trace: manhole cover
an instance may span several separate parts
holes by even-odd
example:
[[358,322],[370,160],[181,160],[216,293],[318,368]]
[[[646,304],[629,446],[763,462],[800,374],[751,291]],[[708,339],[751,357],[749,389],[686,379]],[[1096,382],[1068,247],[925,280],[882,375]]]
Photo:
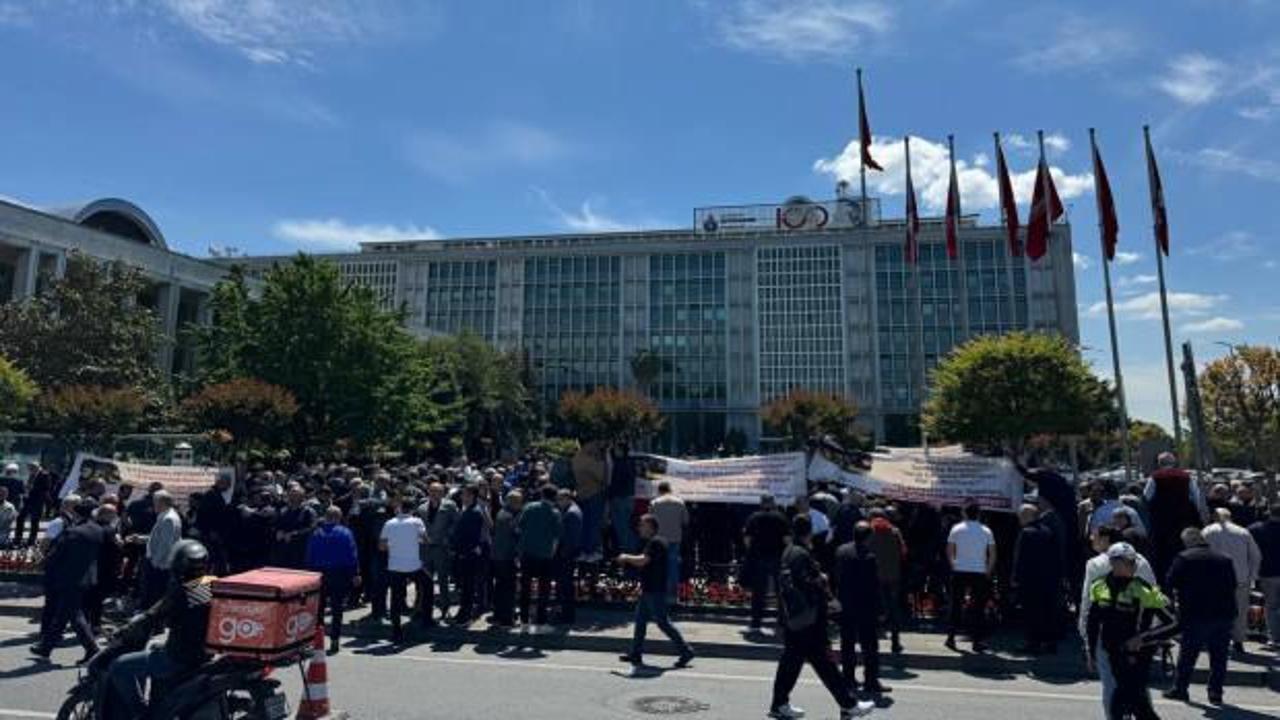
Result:
[[698,713],[710,709],[710,705],[690,698],[677,696],[654,696],[639,698],[630,703],[633,709],[645,714],[658,715],[677,715]]

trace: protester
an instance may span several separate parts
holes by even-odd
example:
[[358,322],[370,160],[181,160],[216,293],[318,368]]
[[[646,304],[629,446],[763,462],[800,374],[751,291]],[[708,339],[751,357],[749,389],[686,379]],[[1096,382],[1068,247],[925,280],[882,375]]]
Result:
[[427,488],[427,500],[417,508],[417,515],[426,527],[426,542],[422,549],[422,557],[425,574],[422,593],[418,599],[419,610],[428,626],[436,623],[433,616],[434,608],[438,604],[442,621],[447,619],[450,606],[451,573],[453,568],[451,543],[459,514],[457,504],[446,496],[444,484],[433,481]]
[[345,607],[352,587],[360,581],[357,548],[354,537],[349,528],[342,525],[343,513],[337,506],[330,506],[325,512],[323,521],[312,533],[308,541],[306,553],[306,565],[308,569],[321,573],[321,602],[318,614],[318,622],[322,623],[327,607],[331,616],[329,655],[339,653]]
[[[844,676],[855,693],[859,687],[856,675],[859,647],[862,655],[864,671],[861,689],[868,693],[876,695],[890,692],[890,688],[880,683],[879,676],[879,619],[882,609],[883,594],[877,554],[869,543],[876,534],[871,523],[860,522],[855,527],[853,540],[837,548],[835,560],[836,597],[840,605],[841,663]],[[895,633],[893,637],[896,646],[899,637]],[[898,548],[890,548],[889,552],[899,552]]]
[[[900,640],[905,605],[903,567],[908,554],[907,547],[901,533],[891,520],[888,510],[876,508],[869,512],[871,535],[864,541],[868,549],[875,557],[877,573],[876,582],[879,598],[879,606],[885,617],[890,636],[892,653],[898,654],[903,650]],[[854,535],[858,532],[855,525]]]
[[[1091,588],[1095,582],[1107,576],[1111,569],[1111,561],[1108,552],[1111,547],[1123,541],[1121,533],[1112,526],[1103,526],[1093,537],[1092,545],[1096,555],[1086,563],[1082,585],[1083,591],[1080,601],[1078,613],[1078,628],[1080,636],[1087,640],[1087,629],[1086,622],[1089,609],[1092,604]],[[1148,560],[1135,550],[1134,558],[1135,566],[1135,576],[1152,586],[1157,586],[1157,580],[1152,567]],[[1110,678],[1103,678],[1105,684]]]
[[743,574],[751,593],[750,629],[757,630],[762,627],[767,598],[770,588],[777,588],[781,559],[785,543],[790,534],[790,527],[787,520],[777,509],[775,500],[770,494],[761,497],[760,508],[747,519],[743,533],[746,550]]
[[9,487],[0,486],[0,549],[9,548],[14,542],[13,536],[14,524],[18,517],[18,510],[9,499]]
[[0,475],[0,487],[6,491],[6,495],[15,506],[21,503],[23,497],[26,489],[20,476],[20,468],[18,464],[14,463],[9,463],[4,466],[3,472]]
[[273,563],[279,567],[300,569],[304,567],[306,546],[309,536],[316,523],[317,516],[313,508],[305,504],[307,496],[301,484],[295,482],[289,485],[286,497],[286,507],[278,513],[275,525],[276,541],[273,547]]
[[1031,654],[1056,654],[1057,631],[1061,618],[1060,599],[1062,595],[1064,573],[1062,565],[1063,554],[1057,534],[1041,517],[1039,508],[1032,504],[1024,504],[1019,513],[1021,528],[1014,550],[1012,581],[1024,622],[1025,639],[1024,652]]
[[631,457],[629,446],[625,443],[619,443],[615,448],[612,459],[612,469],[608,491],[609,519],[613,529],[618,552],[631,552],[636,545],[632,522],[637,475],[636,460]]
[[492,556],[494,584],[493,595],[493,612],[489,621],[496,626],[505,628],[514,626],[514,603],[516,587],[518,531],[517,522],[523,508],[523,494],[518,490],[512,490],[507,494],[504,505],[495,518],[494,522]]
[[183,522],[174,505],[173,497],[166,491],[158,489],[152,496],[156,519],[149,532],[146,543],[142,598],[141,607],[149,607],[163,596],[169,583],[169,575],[173,546],[182,539]]
[[583,517],[582,511],[575,502],[573,492],[565,487],[557,491],[557,505],[561,519],[561,532],[557,547],[554,572],[556,587],[556,598],[559,609],[557,624],[571,627],[576,621],[577,595],[575,571],[582,545]]
[[1256,523],[1249,528],[1262,555],[1262,560],[1259,570],[1259,581],[1264,597],[1264,612],[1266,620],[1269,647],[1274,650],[1280,650],[1280,501],[1276,501],[1270,506],[1268,519]]
[[1211,548],[1229,558],[1234,565],[1236,583],[1235,590],[1236,612],[1232,629],[1232,649],[1238,653],[1244,653],[1244,642],[1247,636],[1247,624],[1251,590],[1261,568],[1262,558],[1259,547],[1250,533],[1232,521],[1230,510],[1219,507],[1214,513],[1214,522],[1204,528],[1203,538]]
[[814,670],[841,710],[841,720],[867,714],[873,704],[856,700],[850,685],[830,658],[827,632],[829,588],[827,581],[810,552],[812,527],[810,518],[806,514],[795,517],[791,524],[791,543],[782,554],[779,587],[782,632],[784,645],[775,676],[768,717],[790,719],[805,717],[804,710],[790,704],[790,695],[797,682],[801,668],[807,662]]
[[684,534],[690,523],[690,514],[684,501],[672,492],[670,482],[660,481],[657,488],[658,495],[650,504],[649,512],[658,520],[658,534],[667,544],[667,589],[669,601],[675,601],[681,578],[681,553]]
[[1186,471],[1178,467],[1177,456],[1167,452],[1161,454],[1157,460],[1158,468],[1146,482],[1143,494],[1151,513],[1153,526],[1149,535],[1153,550],[1153,565],[1158,574],[1162,576],[1166,573],[1174,557],[1181,552],[1181,532],[1188,527],[1201,527],[1205,521],[1205,509],[1199,486]]
[[1174,559],[1165,585],[1177,603],[1181,628],[1175,685],[1163,695],[1168,699],[1190,702],[1188,690],[1192,674],[1201,651],[1207,649],[1210,660],[1210,671],[1208,683],[1208,698],[1211,704],[1222,704],[1228,652],[1237,611],[1235,596],[1237,581],[1233,560],[1211,548],[1200,530],[1192,527],[1184,530],[1181,538],[1186,549]]
[[487,528],[489,521],[485,509],[480,505],[478,489],[475,484],[468,483],[462,488],[458,518],[452,533],[451,550],[454,562],[453,576],[457,579],[459,590],[459,606],[453,622],[459,625],[468,625],[477,613],[479,582],[481,578],[484,560],[488,549]]
[[[991,590],[991,578],[997,559],[995,539],[990,529],[979,521],[980,507],[974,503],[964,508],[964,521],[952,528],[948,537],[947,550],[951,568],[950,603],[946,647],[956,650],[955,638],[966,614],[969,618],[963,622],[976,653],[985,650],[986,626],[985,613]],[[966,596],[968,600],[968,612],[966,613]]]
[[102,527],[91,520],[96,508],[92,500],[80,500],[75,509],[76,523],[62,531],[50,551],[45,570],[47,579],[45,601],[47,608],[47,621],[42,628],[39,642],[30,648],[32,654],[47,659],[61,640],[64,629],[70,624],[85,653],[79,664],[86,662],[97,652],[98,648],[92,629],[84,613],[84,597],[96,584],[97,561],[100,555],[105,533]]
[[[422,592],[422,565],[421,547],[426,540],[426,529],[422,520],[411,513],[411,502],[395,498],[391,501],[396,509],[396,515],[385,523],[380,532],[380,549],[387,554],[388,585],[391,593],[390,611],[393,644],[403,644],[405,638],[401,618],[407,608],[407,587],[411,583],[417,586],[419,596]],[[420,609],[419,613],[430,613],[429,605]],[[429,617],[421,615],[425,625]]]
[[666,556],[669,551],[668,543],[658,535],[658,520],[651,513],[640,518],[639,531],[644,550],[639,554],[621,554],[615,559],[619,564],[627,567],[636,568],[640,571],[640,595],[637,601],[632,644],[629,652],[619,657],[622,661],[631,663],[635,668],[643,665],[643,652],[648,623],[652,620],[677,648],[678,658],[674,667],[681,668],[688,666],[694,658],[694,651],[671,622],[668,615],[667,590],[669,574]]
[[[553,563],[562,532],[562,521],[555,507],[557,489],[549,483],[542,486],[539,492],[539,499],[525,506],[517,522],[518,536],[518,550],[521,568],[519,605],[520,619],[524,630],[534,634],[545,633],[548,629],[548,605],[552,580],[554,576]],[[531,596],[535,579],[538,583],[535,615],[530,615]]]
[[29,473],[25,498],[12,498],[11,502],[20,506],[13,541],[14,545],[23,544],[24,530],[28,521],[30,523],[29,532],[25,541],[25,545],[35,545],[39,532],[39,525],[49,504],[54,482],[54,475],[38,463],[29,463]]

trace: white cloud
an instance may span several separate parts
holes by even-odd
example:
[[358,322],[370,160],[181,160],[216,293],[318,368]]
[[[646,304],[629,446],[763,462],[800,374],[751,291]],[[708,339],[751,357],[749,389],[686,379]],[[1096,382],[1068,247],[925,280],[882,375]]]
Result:
[[1200,256],[1205,256],[1218,261],[1227,262],[1253,258],[1262,254],[1262,245],[1253,233],[1237,230],[1225,233],[1208,242],[1193,247],[1188,250],[1188,254]]
[[1139,253],[1119,251],[1115,255],[1115,264],[1121,266],[1133,264],[1142,259],[1143,255]]
[[410,162],[425,173],[449,182],[463,182],[480,176],[504,172],[515,166],[527,167],[541,165],[562,157],[570,151],[570,146],[550,131],[527,124],[511,122],[498,122],[478,131],[461,134],[432,130],[422,130],[411,135],[405,146]]
[[1206,320],[1183,325],[1179,328],[1180,332],[1187,334],[1208,334],[1238,331],[1244,329],[1244,323],[1236,319],[1217,316]]
[[1117,283],[1119,287],[1128,288],[1147,285],[1154,284],[1158,281],[1158,277],[1154,275],[1140,274],[1133,276],[1123,276],[1119,278]]
[[[912,176],[922,207],[938,211],[944,207],[949,178],[949,158],[946,144],[912,136],[911,141]],[[871,150],[872,155],[884,168],[884,172],[868,172],[868,187],[883,195],[901,195],[905,193],[905,155],[901,138],[874,137]],[[956,163],[963,212],[971,212],[992,209],[998,205],[998,187],[993,171],[975,161],[958,158]],[[857,181],[859,165],[859,144],[856,138],[848,143],[841,153],[831,158],[821,158],[814,162],[813,169],[839,180]],[[1069,174],[1059,167],[1051,166],[1051,173],[1060,196],[1066,201],[1092,191],[1093,178],[1091,173]],[[1016,201],[1022,204],[1029,203],[1033,190],[1036,170],[1032,167],[1022,172],[1010,172]]]
[[[1050,16],[1040,12],[1034,12],[1018,18],[1016,31],[1028,38],[1014,58],[1015,63],[1025,70],[1037,72],[1094,68],[1127,57],[1136,51],[1138,42],[1134,35],[1114,22],[1074,14]],[[1027,24],[1036,27],[1028,32]]]
[[[1022,153],[1038,153],[1038,142],[1035,137],[1027,136],[1017,133],[1010,134],[1001,136],[1003,146]],[[1044,141],[1046,153],[1051,156],[1061,155],[1071,148],[1071,142],[1063,133],[1052,132],[1044,135]]]
[[577,210],[566,210],[557,203],[546,190],[538,187],[531,187],[532,191],[549,210],[554,214],[559,225],[569,232],[586,233],[626,232],[662,226],[658,222],[649,220],[637,222],[624,221],[605,214],[595,208],[590,200],[584,200]]
[[716,24],[721,40],[727,45],[736,49],[774,56],[790,61],[800,61],[808,59],[831,60],[844,60],[865,47],[868,42],[888,33],[893,23],[893,12],[889,4],[872,1],[840,2],[833,0],[742,0],[731,7],[711,4],[708,11],[718,14]]
[[359,41],[395,26],[383,13],[390,8],[386,2],[360,2],[356,0],[161,0],[162,5],[176,22],[215,44],[233,49],[252,62],[260,64],[309,63],[317,48]]
[[[1226,295],[1210,295],[1187,292],[1173,292],[1166,295],[1171,316],[1202,316],[1229,300]],[[1115,303],[1115,310],[1118,315],[1142,319],[1156,319],[1160,317],[1160,297],[1158,292],[1151,292],[1122,300]],[[1106,305],[1104,301],[1094,303],[1088,308],[1087,314],[1091,316],[1100,316],[1106,313]]]
[[1280,182],[1280,161],[1254,156],[1244,155],[1230,149],[1214,147],[1206,147],[1194,152],[1188,152],[1177,150],[1171,150],[1170,155],[1183,162],[1212,171],[1244,175],[1259,180],[1274,182]]
[[354,251],[359,249],[360,244],[404,240],[428,240],[441,238],[440,234],[430,227],[413,225],[400,226],[387,224],[350,224],[338,218],[314,219],[287,219],[276,222],[272,228],[272,233],[278,238],[289,242],[304,250],[323,252]]
[[1202,105],[1217,97],[1221,92],[1229,74],[1229,67],[1223,61],[1198,53],[1188,53],[1175,58],[1168,63],[1165,74],[1157,79],[1157,87],[1176,100],[1187,105]]
[[1093,266],[1093,259],[1083,254],[1073,251],[1072,256],[1073,260],[1073,264],[1076,270],[1081,271],[1087,270]]
[[33,21],[29,9],[15,2],[0,2],[0,26],[26,27],[31,25]]

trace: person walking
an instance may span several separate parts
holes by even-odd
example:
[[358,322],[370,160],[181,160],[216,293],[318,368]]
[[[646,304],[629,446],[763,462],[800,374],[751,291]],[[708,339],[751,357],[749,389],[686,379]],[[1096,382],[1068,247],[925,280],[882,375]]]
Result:
[[642,544],[642,552],[635,554],[620,554],[616,560],[620,565],[638,569],[640,573],[641,592],[636,605],[632,645],[629,652],[619,657],[621,661],[630,663],[635,669],[643,665],[643,649],[649,622],[653,621],[676,646],[679,655],[674,667],[681,668],[687,667],[694,658],[693,650],[670,621],[667,602],[669,573],[666,555],[669,551],[668,544],[658,533],[659,524],[657,518],[651,514],[645,514],[640,520],[638,527]]
[[974,503],[964,507],[964,520],[953,527],[948,535],[947,554],[951,569],[950,600],[948,633],[945,645],[952,650],[956,649],[955,637],[965,617],[966,595],[969,602],[968,619],[963,622],[976,652],[985,650],[986,625],[985,618],[986,608],[991,590],[991,576],[995,567],[997,554],[994,536],[988,527],[979,521],[980,507]]
[[768,717],[785,720],[805,717],[805,711],[790,704],[790,695],[806,662],[812,667],[839,707],[842,720],[867,714],[873,706],[871,702],[860,702],[855,698],[850,685],[830,658],[827,631],[827,611],[830,592],[826,578],[810,552],[812,525],[808,515],[798,515],[791,522],[791,543],[782,554],[779,576],[779,591],[784,648],[775,675]]
[[492,556],[494,582],[493,609],[489,622],[498,627],[508,628],[514,625],[514,618],[518,532],[517,521],[523,507],[523,493],[518,490],[511,490],[506,496],[503,507],[498,511],[494,521]]
[[1189,527],[1183,531],[1182,541],[1186,549],[1173,560],[1165,586],[1177,602],[1181,627],[1175,686],[1163,694],[1166,699],[1190,702],[1188,690],[1196,663],[1202,650],[1207,650],[1210,658],[1210,670],[1208,684],[1208,700],[1213,705],[1222,704],[1229,648],[1234,620],[1238,611],[1235,598],[1236,578],[1234,565],[1230,558],[1212,549],[1198,529]]
[[892,653],[899,654],[903,649],[899,639],[904,620],[905,596],[904,591],[904,565],[908,554],[906,544],[902,534],[892,521],[887,511],[877,508],[869,512],[869,526],[872,532],[866,542],[867,547],[875,555],[881,611],[885,617],[890,635]]
[[[400,619],[406,610],[407,586],[411,583],[416,585],[420,596],[423,584],[421,548],[426,541],[427,532],[422,520],[411,513],[411,503],[397,497],[391,501],[396,509],[396,515],[385,522],[380,532],[380,549],[387,554],[387,577],[390,590],[390,614],[392,626],[392,640],[394,644],[402,644],[405,639]],[[419,614],[430,613],[430,605],[425,605],[419,610]]]
[[1244,644],[1247,634],[1248,613],[1250,604],[1250,593],[1261,567],[1262,558],[1260,549],[1253,537],[1247,530],[1233,522],[1230,511],[1225,508],[1218,508],[1214,513],[1214,522],[1204,528],[1203,537],[1210,547],[1231,559],[1236,575],[1235,595],[1237,611],[1232,629],[1232,649],[1238,653],[1244,653]]
[[329,635],[330,646],[328,651],[330,655],[339,653],[345,605],[353,587],[360,583],[358,552],[356,541],[351,530],[342,524],[343,512],[336,506],[330,506],[325,512],[323,520],[310,536],[306,551],[306,567],[321,574],[322,580],[318,621],[322,624],[327,606],[331,616]]
[[772,495],[766,494],[761,497],[760,508],[747,519],[744,528],[744,541],[747,553],[741,571],[751,592],[751,611],[750,628],[757,631],[762,627],[768,593],[777,587],[782,553],[791,530],[788,521],[779,510]]
[[[549,483],[543,485],[539,492],[540,498],[524,507],[517,522],[519,538],[517,547],[521,566],[519,607],[520,619],[526,632],[538,634],[548,631],[548,605],[553,575],[553,563],[562,532],[562,520],[555,506],[558,489]],[[536,614],[531,617],[530,610],[533,580],[538,580]]]
[[91,500],[85,499],[76,506],[76,523],[62,532],[52,546],[47,561],[48,592],[45,598],[48,620],[41,629],[40,641],[29,648],[32,654],[47,660],[62,638],[63,631],[69,623],[85,652],[79,664],[86,662],[97,652],[98,647],[84,610],[85,596],[97,583],[97,567],[106,531],[92,519],[96,508]]
[[681,576],[681,553],[684,534],[690,523],[689,511],[684,501],[672,492],[671,484],[666,480],[659,482],[657,489],[658,495],[651,503],[649,512],[658,520],[658,536],[666,542],[668,548],[667,557],[667,594],[669,603],[676,603]]
[[[1111,546],[1124,541],[1121,532],[1112,526],[1103,526],[1093,536],[1093,548],[1096,555],[1087,561],[1082,583],[1082,594],[1079,605],[1078,628],[1081,638],[1087,641],[1087,629],[1086,622],[1088,611],[1092,603],[1091,587],[1098,580],[1107,576],[1112,568],[1108,552]],[[1158,584],[1153,568],[1147,559],[1135,550],[1136,576],[1154,587]],[[1103,688],[1109,698],[1109,690]]]
[[1273,649],[1280,650],[1280,500],[1270,505],[1268,518],[1251,526],[1249,530],[1261,552],[1262,560],[1259,570],[1259,580],[1264,596],[1264,609],[1269,642],[1266,644]]
[[575,571],[583,540],[582,534],[584,520],[582,512],[574,500],[573,492],[567,488],[562,488],[557,491],[557,504],[561,519],[561,533],[556,553],[554,570],[556,589],[556,599],[559,609],[557,624],[571,627],[576,621],[576,588]]
[[871,546],[871,540],[876,534],[870,523],[861,522],[854,526],[854,539],[836,549],[835,560],[836,596],[840,604],[841,662],[844,676],[856,693],[859,686],[855,674],[858,662],[858,648],[861,647],[864,669],[862,690],[874,695],[890,692],[890,688],[879,682],[879,616],[884,609],[877,555]]
[[1102,678],[1105,717],[1118,720],[1132,716],[1138,720],[1160,720],[1152,706],[1148,688],[1151,661],[1155,644],[1174,636],[1178,624],[1168,609],[1168,601],[1159,589],[1136,577],[1137,553],[1128,543],[1117,543],[1107,551],[1111,569],[1105,577],[1094,582],[1089,589],[1092,600],[1086,619],[1086,662],[1091,672],[1097,672]]
[[1024,504],[1018,514],[1021,527],[1014,550],[1012,584],[1023,616],[1025,635],[1024,652],[1034,655],[1043,652],[1050,655],[1056,653],[1057,629],[1061,619],[1060,601],[1063,584],[1062,551],[1057,533],[1047,524],[1041,521],[1040,510],[1036,505]]
[[[447,619],[450,603],[450,575],[453,569],[451,541],[459,513],[457,504],[446,496],[444,485],[433,481],[428,487],[427,500],[417,508],[417,516],[423,521],[426,531],[426,542],[421,551],[424,569],[423,593],[418,600],[419,610],[428,626],[435,625],[434,606],[438,604],[442,621]],[[439,591],[438,602],[436,594],[437,586]]]

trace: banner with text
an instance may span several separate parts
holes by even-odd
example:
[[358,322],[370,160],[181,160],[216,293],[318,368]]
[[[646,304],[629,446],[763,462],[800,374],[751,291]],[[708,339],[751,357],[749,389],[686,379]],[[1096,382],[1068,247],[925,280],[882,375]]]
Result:
[[690,502],[712,502],[738,504],[758,504],[763,493],[772,494],[780,503],[789,504],[796,497],[806,493],[805,453],[797,453],[690,461],[654,455],[638,455],[647,471],[644,478],[637,480],[637,497],[651,498],[656,496],[658,483],[665,480],[671,484],[673,493]]
[[1007,459],[982,457],[965,452],[959,447],[931,448],[927,454],[921,449],[892,449],[887,453],[874,453],[871,470],[859,472],[845,470],[822,455],[815,456],[809,467],[809,480],[836,482],[870,494],[902,501],[961,506],[973,502],[991,510],[1014,511],[1022,501],[1023,481],[1016,469]]
[[[78,490],[82,475],[87,475],[92,468],[113,468],[119,479],[119,484],[127,484],[139,490],[145,490],[152,482],[158,482],[174,497],[176,504],[183,505],[192,493],[205,491],[211,487],[221,470],[216,467],[200,467],[157,465],[123,462],[82,453],[78,453],[59,493],[60,498]],[[108,491],[114,493],[118,488],[118,484],[108,483]]]

